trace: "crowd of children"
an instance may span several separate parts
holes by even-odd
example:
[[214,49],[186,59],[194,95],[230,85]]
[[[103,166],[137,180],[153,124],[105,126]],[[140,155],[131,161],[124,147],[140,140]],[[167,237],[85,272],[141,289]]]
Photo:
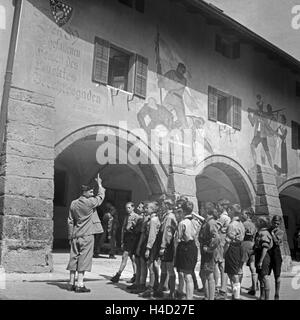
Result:
[[[127,215],[123,225],[121,238],[123,253],[121,265],[117,273],[111,278],[111,282],[118,283],[129,256],[132,262],[134,275],[131,280],[132,284],[126,288],[132,293],[147,298],[153,297],[171,299],[193,299],[194,290],[203,291],[205,300],[227,299],[227,285],[229,280],[231,285],[231,299],[240,300],[244,265],[250,266],[252,285],[247,294],[255,296],[260,286],[260,300],[266,300],[270,299],[270,277],[272,270],[275,278],[275,294],[274,299],[279,299],[281,265],[282,261],[280,246],[283,236],[283,232],[280,228],[281,216],[273,216],[270,222],[269,217],[255,215],[252,208],[242,209],[239,204],[231,204],[228,200],[222,199],[216,203],[208,202],[201,209],[199,214],[194,211],[193,203],[183,196],[176,199],[164,196],[157,201],[147,201],[139,203],[136,208],[133,202],[126,203]],[[201,259],[200,268],[200,279],[204,287],[200,290],[198,287],[195,269],[199,257]],[[176,275],[178,275],[178,284],[176,289]],[[149,284],[145,284],[149,273]],[[219,281],[221,285],[217,288]]]
[[[111,282],[116,283],[120,280],[121,275],[126,266],[129,257],[132,263],[134,275],[132,279],[132,283],[127,289],[132,293],[139,294],[143,297],[150,297],[174,299],[193,299],[194,290],[199,290],[195,270],[199,256],[201,260],[200,267],[200,276],[203,287],[204,299],[210,300],[221,299],[226,299],[228,279],[231,285],[232,299],[240,300],[244,264],[249,266],[251,273],[252,285],[247,294],[255,296],[258,289],[258,281],[260,288],[260,299],[267,301],[270,297],[270,275],[273,270],[275,281],[275,299],[279,299],[281,266],[282,262],[280,247],[284,234],[280,227],[282,220],[280,216],[274,215],[270,221],[268,217],[255,214],[252,208],[242,209],[239,204],[232,204],[227,200],[223,199],[217,203],[207,202],[200,210],[200,214],[196,213],[192,202],[182,195],[176,199],[163,195],[158,201],[150,201],[140,202],[137,207],[132,201],[126,204],[127,214],[123,224],[121,240],[123,252],[121,264],[117,273],[111,278]],[[92,259],[96,247],[94,241],[98,234],[112,233],[108,230],[114,230],[112,221],[116,211],[113,206],[106,206],[111,209],[108,219],[107,227],[103,229],[96,210],[105,199],[105,190],[102,186],[102,182],[98,174],[96,180],[98,191],[94,193],[94,185],[82,186],[82,195],[71,203],[68,220],[68,231],[70,243],[70,260],[67,268],[70,272],[70,280],[68,284],[68,291],[80,292],[91,292],[84,284],[84,275],[86,271],[91,271]],[[114,240],[111,247],[110,258],[114,257]],[[178,285],[176,289],[176,273],[178,277]],[[146,285],[148,273],[150,282]],[[168,296],[163,295],[165,291],[169,291]],[[221,287],[216,288],[220,279]],[[76,286],[76,272],[78,277]]]

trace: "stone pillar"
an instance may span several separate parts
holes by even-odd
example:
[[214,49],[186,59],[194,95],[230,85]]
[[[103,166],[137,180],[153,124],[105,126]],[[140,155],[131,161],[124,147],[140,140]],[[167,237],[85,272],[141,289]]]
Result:
[[184,171],[184,169],[176,167],[173,167],[171,171],[170,172],[168,182],[168,193],[171,194],[187,196],[189,200],[193,202],[194,206],[194,210],[197,211],[198,209],[198,202],[196,196],[196,183],[195,176],[191,175],[187,175]]
[[283,257],[283,266],[282,270],[285,271],[289,270],[291,266],[291,258],[290,253],[285,227],[283,221],[283,216],[280,202],[279,198],[279,194],[276,182],[276,177],[274,172],[271,168],[261,166],[257,166],[257,187],[256,210],[256,214],[261,215],[269,215],[271,219],[273,215],[278,215],[282,217],[282,222],[281,227],[284,232],[284,240],[282,245],[281,250]]
[[53,224],[54,168],[54,130],[53,126],[54,114],[54,99],[50,97],[17,88],[11,87],[8,107],[8,117],[5,135],[5,142],[1,151],[0,172],[0,264],[5,268],[6,272],[48,272],[53,270],[52,255]]

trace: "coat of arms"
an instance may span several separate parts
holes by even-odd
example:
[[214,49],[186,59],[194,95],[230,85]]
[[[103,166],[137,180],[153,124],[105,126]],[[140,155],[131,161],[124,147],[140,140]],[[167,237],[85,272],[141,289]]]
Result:
[[56,0],[50,0],[50,5],[52,14],[56,23],[59,27],[61,27],[66,24],[69,20],[72,14],[73,10],[73,8],[68,5],[63,3],[63,2]]

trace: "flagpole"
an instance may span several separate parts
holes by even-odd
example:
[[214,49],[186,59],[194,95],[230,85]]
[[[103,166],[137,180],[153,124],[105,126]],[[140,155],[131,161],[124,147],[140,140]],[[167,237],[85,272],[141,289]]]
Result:
[[[157,71],[158,77],[162,75],[162,68],[160,58],[160,38],[159,27],[157,24],[157,34],[155,43],[156,61],[157,67]],[[162,88],[158,88],[160,89],[160,103],[162,106]]]

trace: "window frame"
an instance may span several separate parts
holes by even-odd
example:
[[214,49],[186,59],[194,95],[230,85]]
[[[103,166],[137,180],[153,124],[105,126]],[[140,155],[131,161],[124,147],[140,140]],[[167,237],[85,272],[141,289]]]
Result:
[[[218,34],[215,34],[215,51],[219,53],[223,56],[229,59],[234,59],[232,60],[239,59],[241,56],[241,44],[239,40],[232,40],[228,39],[220,34],[216,33]],[[226,52],[226,47],[229,48],[229,52]]]
[[[128,50],[107,40],[101,38],[95,35],[94,46],[94,53],[92,69],[92,82],[99,84],[104,85],[117,91],[120,91],[130,95],[133,95],[146,100],[147,95],[148,73],[148,58]],[[129,60],[127,82],[127,89],[125,90],[115,87],[109,83],[111,48],[124,53],[129,56]],[[138,82],[138,78],[144,78],[142,82],[141,91],[137,90]],[[145,73],[143,74],[138,74],[138,63],[142,63],[142,67],[139,68]]]
[[292,143],[291,141],[291,146],[293,150],[300,150],[300,124],[297,122],[292,120],[291,123],[291,137]]
[[299,97],[300,99],[300,81],[296,80],[295,85],[295,93],[296,97]]
[[[228,126],[236,130],[241,131],[242,127],[242,101],[240,98],[236,97],[209,85],[208,88],[208,120],[224,125]],[[219,113],[219,97],[225,97],[229,104],[229,109],[226,113],[226,122],[221,121],[218,115]]]
[[141,13],[144,13],[145,7],[145,0],[134,0],[126,1],[118,0],[118,2],[125,6],[127,6],[129,8],[135,9],[137,11]]

